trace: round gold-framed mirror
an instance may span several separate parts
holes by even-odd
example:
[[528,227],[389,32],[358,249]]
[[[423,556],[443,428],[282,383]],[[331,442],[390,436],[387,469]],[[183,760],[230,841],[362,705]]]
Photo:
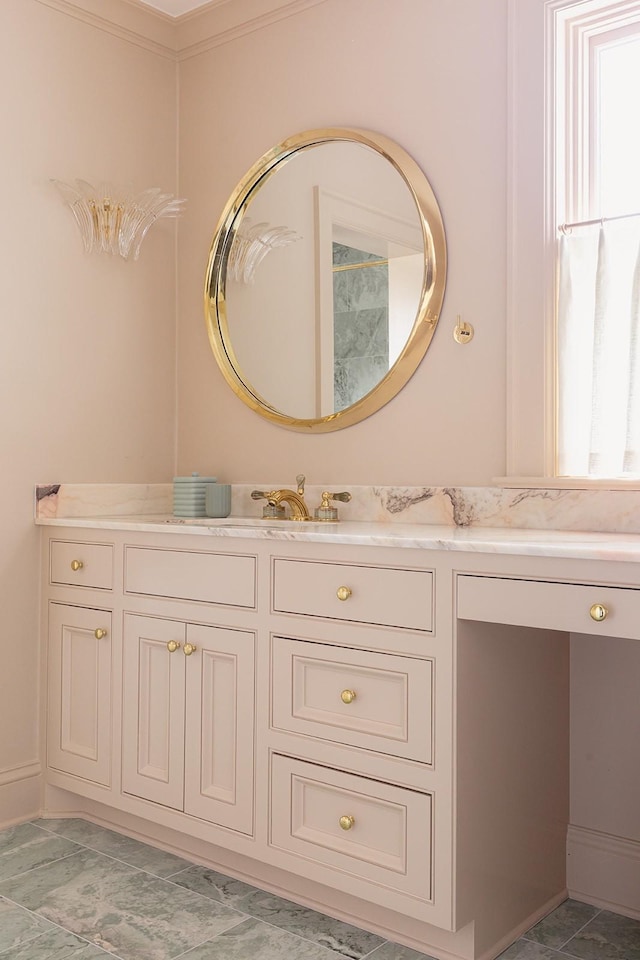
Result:
[[410,379],[429,347],[441,311],[446,281],[446,243],[442,216],[429,181],[412,158],[398,145],[381,134],[355,129],[328,128],[296,134],[265,154],[248,172],[226,203],[212,242],[205,283],[205,314],[211,347],[225,379],[240,399],[262,416],[283,427],[306,432],[327,432],[358,423],[388,403]]

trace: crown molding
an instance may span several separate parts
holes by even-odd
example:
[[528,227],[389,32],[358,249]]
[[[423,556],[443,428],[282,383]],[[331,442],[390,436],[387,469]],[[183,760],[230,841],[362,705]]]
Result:
[[289,18],[327,0],[239,0],[212,0],[208,5],[176,19],[177,35],[176,49],[178,60],[184,60],[274,23]]
[[176,20],[171,17],[134,0],[38,0],[36,1],[82,22],[169,59],[176,60]]
[[175,61],[191,58],[237,38],[298,14],[327,0],[212,0],[204,6],[176,18],[155,10],[139,0],[36,0],[42,4],[161,56]]

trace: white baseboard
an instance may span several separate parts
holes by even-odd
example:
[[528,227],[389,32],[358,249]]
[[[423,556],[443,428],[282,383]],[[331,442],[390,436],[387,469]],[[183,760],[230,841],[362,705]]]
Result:
[[591,903],[640,920],[640,842],[617,837],[570,825],[567,837],[567,884],[571,898]]
[[0,829],[38,817],[42,808],[42,769],[39,761],[34,761],[11,768],[0,770]]

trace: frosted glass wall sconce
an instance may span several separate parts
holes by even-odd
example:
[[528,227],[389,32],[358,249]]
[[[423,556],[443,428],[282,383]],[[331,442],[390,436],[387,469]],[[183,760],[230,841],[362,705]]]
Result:
[[245,283],[253,283],[257,267],[269,251],[279,246],[285,246],[302,238],[294,231],[283,226],[271,227],[268,223],[264,222],[253,225],[251,217],[245,217],[235,234],[231,248],[228,264],[229,273],[234,280]]
[[162,192],[160,188],[154,187],[134,195],[129,187],[119,188],[107,183],[97,188],[79,178],[70,184],[54,179],[53,183],[69,206],[79,227],[86,252],[100,251],[119,255],[125,259],[138,260],[141,245],[150,227],[160,218],[180,216],[187,201]]

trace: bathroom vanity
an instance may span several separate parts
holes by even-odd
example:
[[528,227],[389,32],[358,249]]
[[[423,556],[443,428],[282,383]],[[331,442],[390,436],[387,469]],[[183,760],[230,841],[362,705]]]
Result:
[[566,896],[569,753],[569,633],[640,639],[640,541],[633,536],[393,524],[212,521],[171,523],[159,518],[40,521],[43,525],[43,623],[46,627],[46,815],[84,815],[442,959],[492,957]]

